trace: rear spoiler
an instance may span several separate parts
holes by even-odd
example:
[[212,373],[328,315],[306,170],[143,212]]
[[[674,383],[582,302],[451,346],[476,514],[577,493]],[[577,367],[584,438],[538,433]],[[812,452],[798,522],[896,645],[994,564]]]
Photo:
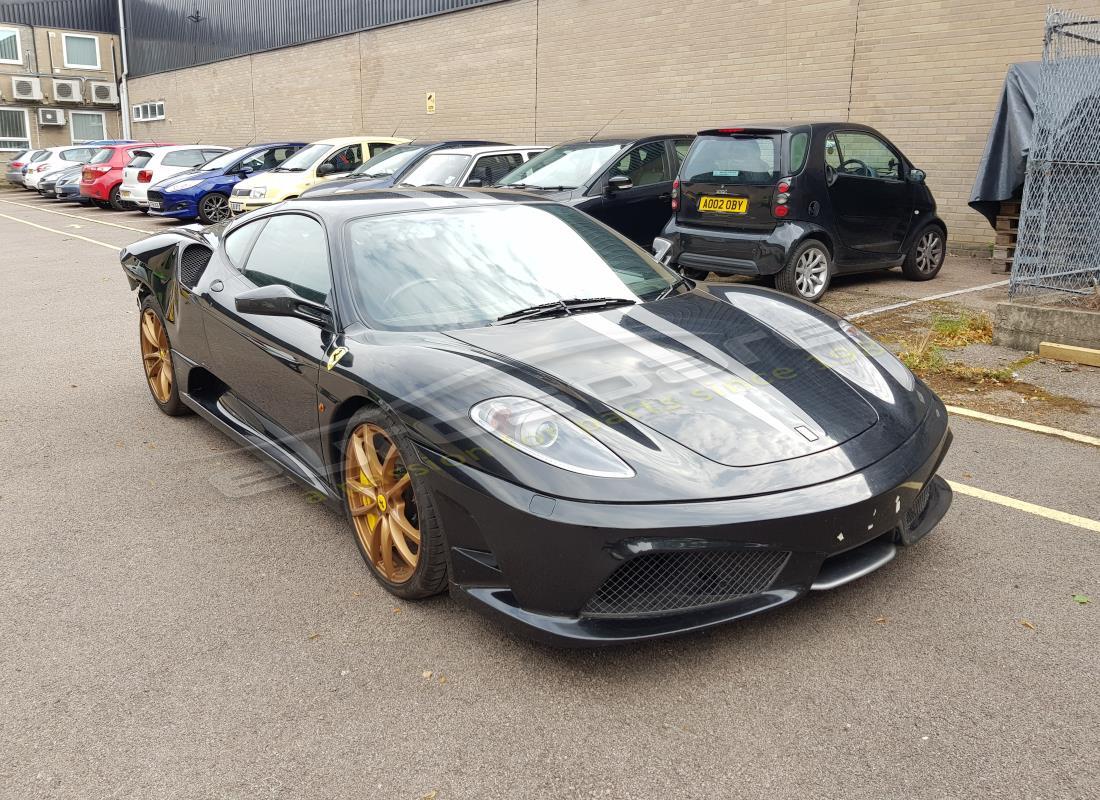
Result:
[[698,132],[697,136],[712,136],[735,135],[747,134],[750,135],[776,135],[787,133],[788,129],[778,128],[754,127],[743,127],[732,126],[705,130]]

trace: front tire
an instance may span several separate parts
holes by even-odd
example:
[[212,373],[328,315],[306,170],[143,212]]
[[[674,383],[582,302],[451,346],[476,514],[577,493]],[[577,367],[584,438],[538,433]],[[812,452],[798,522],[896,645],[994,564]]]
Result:
[[946,240],[943,230],[935,225],[930,225],[921,231],[912,244],[904,262],[902,266],[902,272],[907,279],[917,281],[925,281],[936,277],[944,262],[946,253]]
[[140,304],[139,327],[140,351],[149,389],[154,400],[160,410],[168,416],[182,416],[190,413],[190,409],[180,401],[171,352],[171,348],[163,318],[152,297],[148,295]]
[[414,457],[415,450],[396,418],[380,409],[368,407],[357,412],[348,423],[343,452],[343,485],[346,513],[355,533],[357,546],[375,578],[390,593],[406,599],[420,599],[442,592],[448,584],[445,540],[424,475],[427,471]]
[[228,196],[217,192],[211,192],[203,197],[198,205],[198,217],[205,224],[215,224],[231,218]]
[[775,288],[810,302],[816,302],[824,295],[831,281],[832,270],[831,255],[824,245],[816,240],[807,240],[793,250],[783,269],[775,275]]

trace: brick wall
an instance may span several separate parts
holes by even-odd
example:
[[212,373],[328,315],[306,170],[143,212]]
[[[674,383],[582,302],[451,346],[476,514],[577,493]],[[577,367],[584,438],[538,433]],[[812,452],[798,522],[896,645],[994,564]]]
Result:
[[[848,118],[878,127],[926,172],[956,246],[982,248],[994,240],[987,222],[965,205],[1008,64],[1041,56],[1046,0],[940,0],[906,4],[891,0],[811,0],[797,4],[748,0],[720,3],[704,0],[513,0],[311,44],[131,81],[131,102],[164,99],[168,120],[134,125],[134,137],[240,144],[251,139],[316,138],[362,132],[437,137],[463,135],[542,145],[592,133],[608,122],[605,133],[691,131],[719,123],[753,120]],[[1100,17],[1100,0],[1077,0],[1072,9]],[[424,94],[436,92],[437,113],[426,114]]]
[[[78,31],[38,28],[8,24],[0,21],[0,27],[17,29],[19,33],[22,65],[0,63],[0,109],[26,109],[31,146],[36,148],[67,145],[73,143],[69,117],[72,112],[103,112],[107,138],[119,138],[121,123],[119,107],[102,104],[57,102],[54,97],[52,78],[82,78],[90,80],[113,81],[115,73],[111,58],[119,59],[117,37],[103,33],[91,34]],[[101,70],[65,68],[63,37],[65,33],[97,36]],[[13,99],[12,77],[34,76],[41,78],[44,100],[40,102],[26,102]],[[42,126],[38,124],[37,112],[38,108],[56,108],[66,111],[66,123],[62,126]],[[15,154],[10,151],[0,151],[0,163],[5,163]],[[90,94],[86,87],[83,93],[86,102]]]

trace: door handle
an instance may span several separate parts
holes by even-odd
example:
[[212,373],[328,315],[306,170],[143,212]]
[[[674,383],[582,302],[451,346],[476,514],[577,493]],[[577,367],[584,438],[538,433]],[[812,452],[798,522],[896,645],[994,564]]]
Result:
[[671,193],[664,193],[660,195],[659,195],[658,199],[662,201],[670,201],[671,199]]

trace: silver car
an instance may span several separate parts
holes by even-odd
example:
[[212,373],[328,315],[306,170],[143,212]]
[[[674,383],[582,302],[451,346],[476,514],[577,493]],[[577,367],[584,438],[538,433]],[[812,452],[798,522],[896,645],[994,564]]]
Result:
[[12,158],[5,166],[5,177],[9,183],[19,186],[23,186],[23,168],[32,160],[37,156],[47,153],[45,150],[27,150],[15,154]]

